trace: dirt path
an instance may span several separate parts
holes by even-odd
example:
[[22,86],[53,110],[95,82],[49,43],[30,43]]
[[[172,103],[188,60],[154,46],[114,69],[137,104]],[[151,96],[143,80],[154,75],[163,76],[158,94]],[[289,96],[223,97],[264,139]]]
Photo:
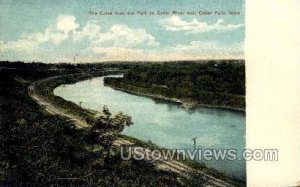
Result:
[[37,81],[33,83],[28,87],[28,92],[32,99],[34,100],[47,111],[52,114],[56,114],[67,118],[71,121],[77,126],[75,127],[81,128],[88,127],[88,124],[75,116],[70,114],[68,114],[59,109],[50,103],[49,103],[40,97],[38,95],[36,91],[35,85],[39,82]]
[[[139,154],[147,155],[147,158],[150,158],[150,162],[158,168],[166,171],[170,171],[184,176],[189,177],[191,172],[197,172],[202,175],[207,182],[207,186],[226,187],[231,186],[235,186],[225,181],[218,179],[204,172],[198,170],[198,171],[183,163],[173,160],[167,160],[162,157],[157,160],[157,156],[154,160],[152,153],[144,151],[145,150],[139,151],[135,150],[132,154],[141,155]],[[48,78],[36,81],[30,84],[28,88],[28,93],[33,100],[37,102],[40,106],[50,113],[62,116],[66,118],[70,121],[74,123],[78,128],[85,128],[89,126],[86,122],[71,114],[67,113],[58,107],[49,102],[46,101],[42,96],[38,95],[36,88],[37,85],[42,82],[53,79],[53,77]],[[115,146],[129,145],[134,146],[134,143],[124,139],[120,138],[113,142]]]

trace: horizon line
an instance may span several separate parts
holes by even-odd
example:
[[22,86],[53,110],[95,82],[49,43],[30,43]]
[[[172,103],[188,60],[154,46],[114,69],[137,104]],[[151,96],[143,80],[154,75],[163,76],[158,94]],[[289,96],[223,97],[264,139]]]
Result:
[[149,61],[147,60],[116,60],[106,61],[102,61],[88,62],[90,61],[80,62],[51,62],[33,61],[28,61],[16,60],[12,61],[8,60],[0,60],[0,63],[3,62],[18,63],[16,62],[29,63],[34,63],[53,64],[90,64],[109,63],[159,63],[172,62],[176,63],[177,62],[199,62],[218,61],[245,61],[245,59],[243,58],[236,58],[238,59],[232,58],[228,59],[224,58],[225,59],[207,59],[191,60],[187,59],[179,60],[160,60],[162,61],[156,60]]

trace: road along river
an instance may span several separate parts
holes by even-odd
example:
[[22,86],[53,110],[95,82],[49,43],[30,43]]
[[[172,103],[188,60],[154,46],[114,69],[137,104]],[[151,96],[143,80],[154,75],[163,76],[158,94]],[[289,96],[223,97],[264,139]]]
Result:
[[[125,129],[122,133],[146,141],[150,140],[159,146],[171,149],[194,149],[194,139],[198,148],[198,152],[201,156],[203,162],[207,164],[208,166],[240,179],[245,179],[246,173],[245,161],[239,159],[245,146],[245,114],[240,112],[226,111],[227,110],[199,107],[188,111],[176,103],[154,99],[146,97],[131,94],[113,89],[103,85],[103,77],[97,77],[89,80],[81,81],[74,84],[64,85],[59,86],[54,90],[54,94],[63,98],[66,100],[71,101],[85,108],[101,111],[103,106],[106,105],[112,113],[116,113],[120,111],[131,116],[133,120],[134,125]],[[213,149],[217,151],[224,150],[223,153],[228,149],[237,151],[237,159],[231,160],[203,160],[205,150],[210,150]]]

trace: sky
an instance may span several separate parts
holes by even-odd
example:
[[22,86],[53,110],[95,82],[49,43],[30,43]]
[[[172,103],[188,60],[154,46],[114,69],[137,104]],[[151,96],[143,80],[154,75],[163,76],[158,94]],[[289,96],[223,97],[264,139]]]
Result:
[[[244,19],[244,0],[141,0],[91,0],[87,1],[79,0],[25,0],[0,0],[0,60],[35,62],[55,63],[64,62],[91,62],[114,61],[156,61],[214,59],[242,59],[244,55],[244,34],[245,30]],[[100,12],[122,12],[134,12],[134,15],[99,15]],[[211,11],[212,15],[198,15],[199,11]],[[239,11],[240,15],[230,15],[228,11]],[[173,14],[172,11],[182,11],[184,15]],[[219,15],[214,12],[224,11],[227,15]],[[169,15],[157,15],[159,12],[169,12]],[[187,15],[187,12],[195,11],[196,15]],[[139,12],[147,11],[147,15],[136,14]],[[98,13],[97,15],[91,15],[90,11]],[[150,11],[156,14],[149,15]]]

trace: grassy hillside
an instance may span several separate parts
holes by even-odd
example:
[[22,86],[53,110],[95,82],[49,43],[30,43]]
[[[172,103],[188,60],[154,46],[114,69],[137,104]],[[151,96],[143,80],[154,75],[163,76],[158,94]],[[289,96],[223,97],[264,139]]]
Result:
[[[170,173],[158,170],[149,163],[144,161],[131,160],[125,161],[121,160],[118,149],[114,150],[114,154],[109,157],[104,157],[101,147],[97,150],[93,149],[94,145],[89,141],[89,133],[85,130],[81,130],[77,129],[65,119],[59,116],[49,115],[38,106],[29,96],[27,92],[27,87],[32,81],[49,76],[57,75],[66,73],[66,70],[47,71],[48,66],[41,68],[33,68],[28,65],[21,64],[24,68],[1,68],[0,73],[0,108],[1,112],[0,125],[0,138],[1,142],[0,165],[0,186],[7,185],[23,186],[27,185],[42,186],[53,184],[65,185],[102,186],[197,186],[201,186],[204,182],[200,176],[189,179]],[[82,70],[74,70],[73,73]]]

